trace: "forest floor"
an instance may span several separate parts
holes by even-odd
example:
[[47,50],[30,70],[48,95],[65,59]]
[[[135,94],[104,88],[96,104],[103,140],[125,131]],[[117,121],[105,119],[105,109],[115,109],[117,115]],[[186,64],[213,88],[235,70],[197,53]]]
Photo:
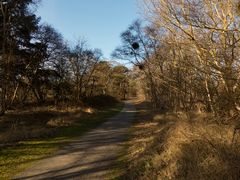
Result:
[[124,140],[126,140],[129,128],[134,118],[135,112],[135,107],[130,102],[126,102],[123,110],[117,115],[111,118],[96,129],[90,131],[79,138],[72,140],[70,144],[62,148],[51,156],[47,158],[41,160],[35,163],[29,168],[24,172],[15,177],[15,179],[35,179],[33,180],[42,179],[111,179],[114,173],[112,171],[114,168],[116,160],[119,156],[119,152],[123,149],[124,145]]
[[119,169],[120,175],[119,179],[137,180],[168,179],[230,179],[237,180],[240,176],[240,131],[234,135],[235,126],[231,123],[221,123],[220,119],[208,113],[158,112],[153,110],[148,102],[140,102],[136,104],[137,113],[135,120],[130,130],[129,138],[122,156],[119,160]]
[[53,154],[57,151],[73,141],[76,137],[80,137],[90,130],[95,128],[108,120],[108,119],[121,111],[123,107],[123,102],[110,107],[100,108],[102,109],[80,108],[69,107],[68,109],[60,110],[48,106],[38,107],[30,107],[23,109],[8,112],[4,117],[0,117],[0,179],[10,179],[18,173],[31,166],[35,162]]

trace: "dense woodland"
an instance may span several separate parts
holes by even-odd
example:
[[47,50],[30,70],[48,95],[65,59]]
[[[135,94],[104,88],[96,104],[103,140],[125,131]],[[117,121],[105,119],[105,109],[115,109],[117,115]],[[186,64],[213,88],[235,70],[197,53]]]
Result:
[[1,46],[0,67],[0,114],[3,115],[6,111],[28,103],[35,103],[42,104],[47,102],[51,102],[58,106],[67,103],[78,104],[82,102],[84,98],[100,95],[109,95],[114,96],[119,99],[125,99],[127,93],[129,70],[125,67],[117,63],[103,60],[101,50],[97,49],[91,49],[85,40],[80,38],[74,45],[68,44],[61,34],[54,29],[51,25],[40,23],[40,17],[35,16],[34,11],[39,2],[35,0],[10,0],[8,1],[0,1],[1,30],[0,37]]
[[72,46],[68,44],[61,34],[48,24],[40,24],[40,18],[33,14],[38,2],[33,0],[12,0],[1,2],[1,101],[1,114],[19,104],[36,100],[39,104],[51,99],[57,104],[63,101],[81,101],[82,98],[101,94],[107,94],[126,99],[130,79],[139,78],[145,81],[141,84],[131,86],[141,86],[144,91],[144,95],[152,101],[154,108],[190,111],[194,110],[212,112],[217,115],[232,116],[240,111],[239,100],[239,85],[240,81],[239,62],[239,17],[237,1],[193,1],[147,0],[142,3],[143,11],[148,23],[137,20],[121,35],[122,43],[113,53],[113,57],[129,61],[135,65],[131,73],[126,67],[102,60],[101,50],[89,48],[86,41],[81,39]]
[[213,1],[197,0],[176,1],[174,0],[146,0],[141,3],[142,10],[147,20],[147,23],[139,20],[135,22],[121,35],[123,44],[117,48],[113,54],[116,57],[130,61],[138,67],[144,76],[139,77],[145,80],[142,86],[145,90],[145,94],[151,99],[154,107],[165,109],[190,111],[195,110],[215,113],[215,115],[232,116],[239,113],[240,109],[239,102],[240,93],[239,88],[240,83],[239,58],[240,33],[239,28],[240,23],[239,18],[239,9],[238,1],[232,0]]
[[141,83],[137,83],[146,99],[151,101],[152,108],[156,110],[148,114],[144,121],[140,121],[134,128],[134,133],[129,150],[129,167],[124,179],[239,179],[240,142],[239,137],[240,87],[240,13],[238,0],[142,0],[140,6],[145,20],[137,20],[121,35],[122,43],[113,53],[114,57],[130,61],[135,65],[136,76]]

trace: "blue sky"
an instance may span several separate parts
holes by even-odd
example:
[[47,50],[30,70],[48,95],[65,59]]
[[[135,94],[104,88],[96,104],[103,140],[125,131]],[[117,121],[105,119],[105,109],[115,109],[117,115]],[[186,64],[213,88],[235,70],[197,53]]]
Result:
[[86,38],[91,48],[98,48],[102,50],[105,58],[109,59],[112,52],[120,43],[120,33],[124,31],[133,21],[140,17],[138,11],[138,7],[137,0],[42,0],[38,8],[37,13],[41,18],[41,22],[45,22],[50,24],[62,34],[67,41],[73,42],[82,37]]

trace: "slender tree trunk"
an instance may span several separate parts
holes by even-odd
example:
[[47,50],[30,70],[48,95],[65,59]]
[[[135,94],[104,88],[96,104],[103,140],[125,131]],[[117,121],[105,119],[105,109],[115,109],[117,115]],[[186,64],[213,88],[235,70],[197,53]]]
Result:
[[10,106],[12,106],[14,101],[16,98],[17,92],[19,88],[20,84],[21,83],[18,83],[14,91],[13,95],[11,99]]
[[7,90],[6,73],[6,64],[7,60],[6,51],[6,34],[6,15],[3,6],[3,4],[1,4],[1,12],[3,16],[3,34],[2,51],[2,58],[0,64],[1,76],[0,78],[1,82],[0,82],[2,85],[0,91],[0,115],[4,115],[6,110],[6,94]]

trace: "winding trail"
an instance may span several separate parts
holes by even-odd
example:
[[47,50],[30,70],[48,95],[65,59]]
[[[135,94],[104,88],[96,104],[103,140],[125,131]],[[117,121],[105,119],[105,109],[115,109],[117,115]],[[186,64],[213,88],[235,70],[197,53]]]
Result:
[[108,175],[111,174],[112,165],[117,158],[122,147],[122,144],[127,137],[125,136],[128,134],[128,130],[134,117],[136,111],[134,106],[130,102],[126,102],[123,110],[117,115],[111,118],[106,122],[97,128],[85,134],[85,135],[74,141],[51,157],[36,162],[33,166],[13,179],[30,180],[61,179],[74,179],[78,180],[89,179],[89,180],[96,179],[102,180],[104,179],[108,179]]

